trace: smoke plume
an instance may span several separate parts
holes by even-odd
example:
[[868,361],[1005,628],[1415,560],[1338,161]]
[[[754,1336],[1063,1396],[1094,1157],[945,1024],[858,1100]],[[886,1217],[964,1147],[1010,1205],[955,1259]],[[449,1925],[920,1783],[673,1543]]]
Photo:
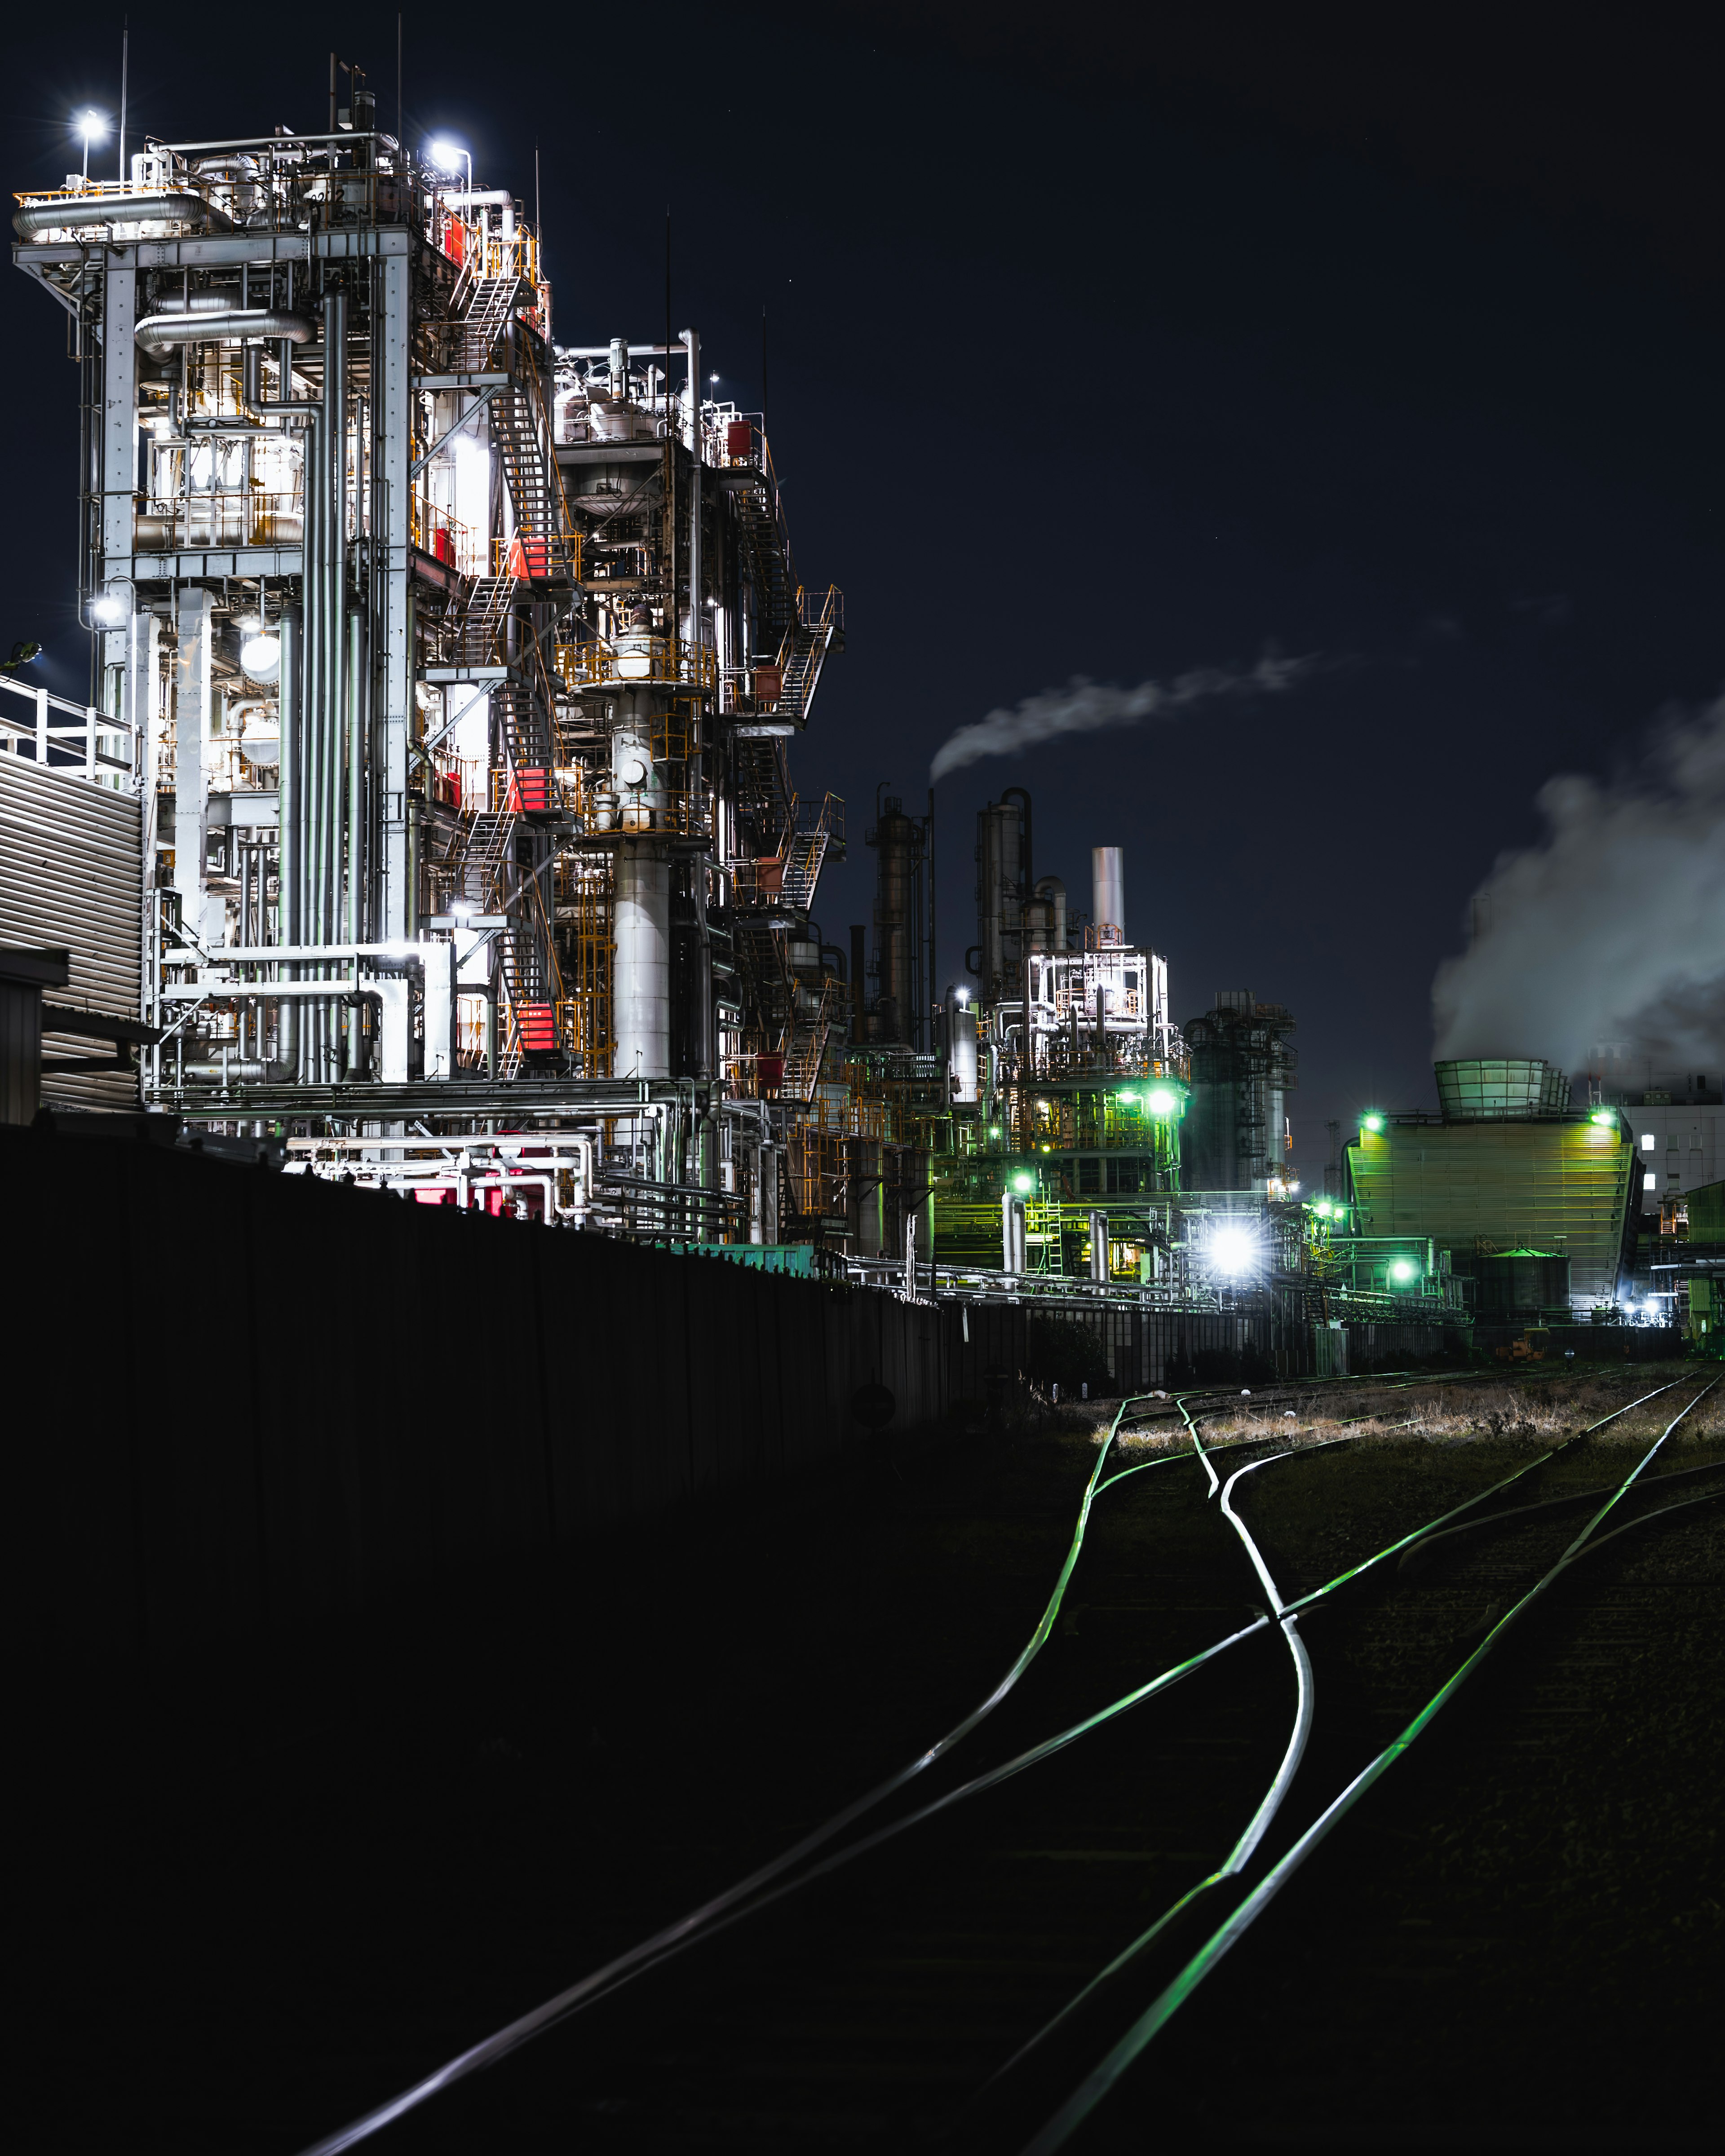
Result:
[[1203,667],[1185,672],[1169,685],[1147,680],[1128,690],[1076,675],[1065,689],[1044,690],[1010,708],[997,707],[981,720],[959,727],[939,749],[930,768],[932,780],[987,757],[1014,754],[1057,737],[1132,724],[1152,716],[1170,716],[1212,698],[1284,691],[1317,664],[1313,657],[1284,659],[1271,653],[1247,671]]
[[1659,1069],[1717,1071],[1725,1054],[1725,696],[1697,714],[1668,717],[1640,767],[1607,784],[1576,774],[1553,778],[1536,798],[1550,829],[1541,844],[1502,856],[1474,899],[1471,948],[1440,966],[1432,987],[1437,1056],[1541,1055],[1574,1072],[1587,1065],[1599,1044],[1627,1042]]

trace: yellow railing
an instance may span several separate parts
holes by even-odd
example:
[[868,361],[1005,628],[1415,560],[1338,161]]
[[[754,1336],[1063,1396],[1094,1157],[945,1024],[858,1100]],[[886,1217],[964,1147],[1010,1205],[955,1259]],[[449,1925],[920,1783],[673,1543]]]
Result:
[[555,652],[556,669],[568,688],[611,681],[625,685],[638,681],[680,685],[710,692],[717,684],[717,653],[709,647],[691,647],[666,638],[659,651],[618,654],[610,645],[600,641],[558,644]]

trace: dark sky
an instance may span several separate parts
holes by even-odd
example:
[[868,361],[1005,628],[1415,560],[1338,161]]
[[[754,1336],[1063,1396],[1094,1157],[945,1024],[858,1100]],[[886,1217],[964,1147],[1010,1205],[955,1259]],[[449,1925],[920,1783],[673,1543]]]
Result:
[[[1520,10],[1510,31],[1460,12],[1389,14],[1212,8],[1171,28],[1144,9],[993,8],[985,18],[930,3],[829,8],[593,10],[475,39],[473,15],[408,14],[404,96],[410,144],[445,130],[471,145],[480,177],[531,198],[535,138],[561,340],[662,332],[664,213],[671,208],[675,325],[696,324],[723,393],[759,403],[762,306],[769,316],[770,426],[803,576],[844,587],[850,632],[793,767],[803,788],[844,793],[855,844],[818,907],[829,939],[868,912],[871,858],[860,843],[880,780],[921,806],[933,752],[955,727],[1081,674],[1125,685],[1281,652],[1323,659],[1299,688],[970,766],[938,789],[942,980],[973,938],[973,811],[1010,783],[1034,793],[1037,862],[1086,903],[1092,844],[1126,847],[1128,932],[1167,952],[1182,1019],[1233,985],[1294,1009],[1302,1061],[1294,1126],[1302,1167],[1322,1163],[1324,1117],[1429,1096],[1429,983],[1493,856],[1538,835],[1532,794],[1557,769],[1609,770],[1666,706],[1709,698],[1725,683],[1720,382],[1725,382],[1717,49],[1694,42],[1700,13]],[[208,46],[135,10],[131,125],[171,136],[321,125],[329,44],[366,64],[393,126],[395,11],[305,12],[302,54],[275,17],[232,19]],[[1,346],[14,432],[2,634],[42,634],[68,687],[83,680],[70,591],[74,402],[59,312],[13,276]],[[95,6],[8,42],[5,131],[14,187],[53,182],[77,164],[69,115],[117,97],[120,9]]]

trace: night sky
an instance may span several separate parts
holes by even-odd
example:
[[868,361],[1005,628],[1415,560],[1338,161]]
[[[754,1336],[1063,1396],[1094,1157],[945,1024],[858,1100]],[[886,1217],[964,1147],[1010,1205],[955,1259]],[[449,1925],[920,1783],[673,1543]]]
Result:
[[[717,8],[551,14],[475,38],[472,17],[408,14],[404,98],[409,146],[446,131],[472,146],[477,178],[532,200],[536,137],[560,341],[663,335],[665,213],[671,212],[674,327],[698,326],[721,394],[757,408],[767,309],[769,424],[803,577],[845,588],[850,649],[831,665],[793,768],[805,793],[830,786],[849,802],[852,857],[824,884],[818,910],[829,941],[869,914],[871,857],[860,843],[880,781],[921,809],[934,752],[954,729],[1083,675],[1123,687],[1280,655],[1312,662],[1284,694],[1230,697],[953,772],[937,789],[942,985],[973,941],[974,809],[1014,783],[1035,797],[1035,865],[1086,906],[1091,844],[1125,846],[1128,933],[1168,954],[1178,1019],[1238,985],[1296,1012],[1302,1075],[1291,1104],[1301,1170],[1322,1166],[1325,1117],[1430,1099],[1430,983],[1496,855],[1538,837],[1534,791],[1560,770],[1609,774],[1670,708],[1705,705],[1725,685],[1722,512],[1719,63],[1676,14],[1519,12],[1509,33],[1424,13],[1419,44],[1389,44],[1384,17],[1219,8],[1153,38],[1143,10],[992,8],[987,26],[939,6]],[[395,125],[394,10],[227,18],[208,44],[134,9],[130,128],[173,138],[322,125],[328,45],[370,66],[382,126]],[[3,637],[41,636],[51,683],[82,696],[85,658],[74,613],[74,384],[60,313],[14,274],[6,284],[5,392],[13,427]],[[117,104],[120,9],[94,5],[8,39],[5,131],[12,188],[54,183],[79,163],[70,114]]]

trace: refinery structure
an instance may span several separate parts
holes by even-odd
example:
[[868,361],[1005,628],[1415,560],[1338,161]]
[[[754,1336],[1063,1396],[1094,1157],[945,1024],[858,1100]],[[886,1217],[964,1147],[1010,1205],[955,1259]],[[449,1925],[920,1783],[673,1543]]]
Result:
[[[1117,1378],[1160,1378],[1183,1314],[1224,1318],[1282,1369],[1346,1368],[1349,1327],[1421,1327],[1434,1347],[1469,1322],[1481,1229],[1469,1179],[1493,1142],[1546,1211],[1505,1214],[1494,1235],[1569,1238],[1569,1301],[1611,1302],[1625,1250],[1635,1132],[1603,1094],[1584,1111],[1512,1086],[1496,1121],[1448,1096],[1430,1132],[1404,1119],[1360,1134],[1324,1194],[1301,1191],[1290,1165],[1294,1016],[1240,988],[1177,1024],[1167,957],[1129,928],[1121,848],[1097,845],[1087,893],[1037,870],[1030,797],[1014,788],[976,815],[977,942],[942,979],[934,932],[934,810],[877,797],[862,839],[875,860],[874,921],[834,942],[818,925],[822,870],[846,847],[845,804],[803,777],[804,737],[845,635],[841,592],[796,562],[762,416],[711,397],[699,332],[560,317],[521,202],[383,133],[357,74],[338,105],[333,71],[326,128],[141,147],[117,178],[20,193],[15,261],[64,315],[81,380],[80,602],[94,648],[90,701],[78,706],[10,678],[0,699],[0,809],[52,871],[8,874],[0,928],[21,993],[41,1004],[41,1097],[65,1107],[145,1111],[304,1173],[542,1224],[829,1273],[927,1299],[1034,1301],[1096,1334]],[[39,1080],[27,1074],[8,1114],[28,1120]]]

